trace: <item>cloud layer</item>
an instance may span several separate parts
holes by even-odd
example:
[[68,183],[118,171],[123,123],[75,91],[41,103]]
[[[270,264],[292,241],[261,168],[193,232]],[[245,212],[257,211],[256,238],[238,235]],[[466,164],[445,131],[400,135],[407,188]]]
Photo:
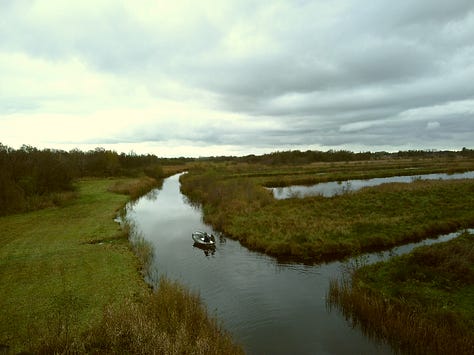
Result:
[[120,150],[138,150],[164,155],[200,155],[245,154],[287,149],[347,149],[356,150],[455,149],[472,146],[474,127],[474,3],[470,0],[379,1],[363,6],[358,1],[230,1],[217,4],[213,1],[134,2],[98,0],[93,3],[75,1],[5,0],[0,3],[0,122],[1,142],[15,146],[24,143],[42,146],[72,147],[107,146]]

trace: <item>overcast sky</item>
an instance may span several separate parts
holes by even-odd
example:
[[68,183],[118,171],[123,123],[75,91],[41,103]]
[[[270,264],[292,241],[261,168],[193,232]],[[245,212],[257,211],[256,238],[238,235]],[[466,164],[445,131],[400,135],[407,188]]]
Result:
[[0,0],[0,143],[17,148],[22,144],[69,150],[76,147],[85,150],[99,146],[121,152],[153,153],[162,156],[194,156],[259,154],[279,150],[299,149],[367,151],[421,149],[449,149],[474,148],[474,0],[389,0],[367,1],[345,0],[197,1],[119,0]]

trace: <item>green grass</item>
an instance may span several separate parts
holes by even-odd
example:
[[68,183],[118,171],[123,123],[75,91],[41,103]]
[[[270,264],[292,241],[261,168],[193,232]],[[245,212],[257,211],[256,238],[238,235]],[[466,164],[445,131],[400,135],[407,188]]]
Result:
[[338,308],[355,324],[360,325],[366,334],[384,339],[400,350],[410,353],[443,354],[447,353],[470,354],[474,348],[474,235],[466,233],[450,242],[417,248],[411,253],[391,260],[358,269],[348,278],[332,282],[328,296],[329,304]]
[[[24,350],[53,349],[52,352],[82,351],[91,344],[90,332],[108,319],[107,309],[113,309],[116,317],[125,317],[130,307],[138,307],[150,302],[151,292],[139,272],[140,263],[131,250],[126,233],[113,220],[116,214],[128,200],[128,196],[110,192],[110,186],[117,186],[118,179],[91,179],[77,182],[77,197],[62,207],[49,208],[28,213],[0,217],[0,309],[1,316],[0,329],[0,345],[9,347],[12,352]],[[176,295],[182,294],[182,289],[176,288]],[[179,328],[181,324],[177,321],[172,326]],[[153,334],[154,328],[146,328]],[[191,297],[190,303],[197,302]],[[108,347],[105,341],[101,346]]]
[[[129,250],[127,238],[113,239],[100,244],[95,242],[115,236],[121,233],[117,224],[113,222],[114,214],[127,200],[127,196],[105,192],[112,182],[105,180],[89,180],[78,183],[78,198],[70,202],[68,206],[60,208],[50,208],[24,214],[19,214],[0,218],[0,276],[2,320],[0,327],[0,343],[9,345],[14,349],[18,349],[28,343],[46,328],[58,320],[61,312],[70,311],[74,314],[74,321],[69,324],[77,332],[86,328],[89,321],[99,319],[103,307],[109,303],[146,292],[136,271],[137,261]],[[65,298],[73,296],[70,305],[74,310],[64,308]]]
[[[470,180],[430,181],[415,181],[409,184],[395,183],[372,187],[330,198],[317,196],[300,199],[274,200],[270,193],[260,186],[253,173],[259,174],[263,168],[246,165],[226,167],[212,166],[195,170],[181,177],[182,191],[193,201],[201,204],[206,222],[250,248],[281,258],[307,262],[319,262],[342,258],[368,251],[373,251],[454,231],[463,227],[474,226],[474,182]],[[321,169],[332,168],[333,175],[342,174],[356,174],[365,169],[365,175],[386,172],[387,163],[372,165],[368,162],[355,164],[325,164]],[[437,162],[430,168],[427,162],[413,162],[427,170],[441,170],[441,163]],[[466,167],[470,162],[463,164],[455,163],[445,164],[446,172],[461,166]],[[406,161],[402,166],[404,170],[409,165]],[[375,172],[366,169],[370,166],[374,167]],[[400,172],[398,164],[395,171]],[[287,171],[291,179],[291,171]],[[279,166],[277,172],[282,172]]]

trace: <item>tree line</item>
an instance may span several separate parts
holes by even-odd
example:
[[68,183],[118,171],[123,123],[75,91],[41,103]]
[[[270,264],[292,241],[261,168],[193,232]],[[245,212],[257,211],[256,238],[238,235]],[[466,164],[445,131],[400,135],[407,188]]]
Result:
[[417,158],[452,158],[458,156],[474,158],[474,150],[465,148],[459,151],[451,151],[447,150],[443,151],[433,150],[413,150],[393,152],[380,151],[378,152],[354,152],[346,150],[339,150],[317,151],[312,150],[302,151],[298,150],[284,151],[278,151],[261,155],[249,155],[241,157],[230,157],[226,156],[199,158],[199,160],[207,161],[222,162],[226,161],[231,162],[242,162],[254,164],[273,165],[300,165],[318,162],[339,162],[360,161],[390,159]]
[[231,162],[242,162],[255,164],[276,165],[298,165],[321,162],[361,161],[366,160],[412,158],[432,158],[460,156],[474,158],[474,150],[465,148],[458,152],[453,151],[414,150],[393,153],[383,152],[361,152],[357,153],[345,150],[313,151],[302,151],[298,150],[275,152],[258,156],[254,155],[249,155],[241,157],[225,156],[194,158],[159,158],[153,154],[139,155],[132,152],[128,154],[98,148],[85,152],[75,149],[68,152],[54,149],[39,149],[25,144],[17,150],[0,143],[0,215],[27,210],[29,201],[37,197],[60,192],[73,190],[73,183],[74,179],[85,177],[133,176],[145,173],[149,176],[158,179],[163,177],[162,165],[178,165],[194,161]]
[[72,191],[74,179],[85,177],[134,176],[144,173],[151,177],[159,179],[163,176],[162,164],[178,164],[183,162],[178,159],[160,159],[154,155],[122,154],[101,148],[84,152],[77,149],[67,152],[62,150],[48,149],[40,150],[31,146],[25,145],[18,149],[14,149],[0,143],[0,215],[22,211],[30,209],[32,201],[40,197],[66,191]]

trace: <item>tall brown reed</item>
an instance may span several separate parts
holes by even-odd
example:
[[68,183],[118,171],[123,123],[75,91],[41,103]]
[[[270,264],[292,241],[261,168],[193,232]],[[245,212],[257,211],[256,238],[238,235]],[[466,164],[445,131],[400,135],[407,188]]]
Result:
[[208,316],[205,308],[201,303],[198,296],[191,293],[178,284],[162,278],[156,291],[140,299],[127,299],[123,304],[111,304],[105,307],[102,319],[99,323],[92,326],[80,335],[76,334],[68,339],[63,336],[58,337],[55,333],[50,333],[42,339],[41,343],[31,348],[31,352],[41,354],[67,354],[71,353],[106,354],[236,354],[243,354],[242,349],[234,343],[230,335],[224,331],[216,321]]
[[129,195],[132,200],[136,199],[149,191],[153,188],[159,186],[160,183],[162,183],[162,180],[159,181],[153,178],[149,177],[142,177],[132,180],[128,179],[125,181],[119,181],[114,183],[108,190],[112,192]]
[[369,337],[380,339],[390,344],[397,351],[413,354],[471,354],[474,347],[474,333],[455,315],[449,312],[441,312],[436,309],[422,309],[405,299],[397,300],[386,297],[382,294],[360,286],[356,277],[353,281],[346,277],[339,280],[331,280],[327,298],[327,305],[330,310],[335,309],[339,310],[352,325],[360,328]]

